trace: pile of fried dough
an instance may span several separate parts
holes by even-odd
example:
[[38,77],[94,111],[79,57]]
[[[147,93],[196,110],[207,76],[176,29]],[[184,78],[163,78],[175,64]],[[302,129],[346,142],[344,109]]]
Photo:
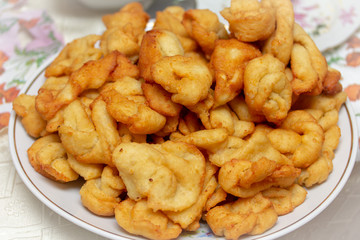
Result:
[[332,161],[341,133],[337,124],[339,110],[347,98],[340,83],[341,73],[328,67],[326,60],[307,33],[294,20],[293,7],[290,0],[231,0],[231,6],[219,12],[228,21],[229,29],[224,26],[214,12],[204,9],[185,10],[177,6],[172,6],[158,12],[153,27],[146,29],[150,18],[139,3],[130,3],[115,13],[103,16],[102,20],[106,28],[102,35],[88,35],[68,43],[45,71],[46,80],[36,96],[21,94],[14,100],[13,107],[29,135],[37,139],[28,150],[29,161],[37,172],[51,179],[64,183],[82,178],[85,182],[80,191],[82,204],[93,213],[102,216],[115,216],[118,224],[129,233],[153,239],[175,239],[184,231],[196,231],[205,220],[214,234],[229,239],[236,239],[245,234],[254,235],[263,233],[275,224],[279,216],[287,214],[306,200],[307,188],[325,181],[333,169]]

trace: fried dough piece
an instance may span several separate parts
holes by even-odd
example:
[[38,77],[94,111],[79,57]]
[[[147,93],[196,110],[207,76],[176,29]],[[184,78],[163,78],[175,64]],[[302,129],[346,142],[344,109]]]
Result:
[[261,193],[259,193],[253,197],[242,199],[239,198],[237,201],[213,208],[206,214],[206,220],[215,235],[220,236],[225,236],[226,239],[237,239],[244,234],[255,235],[263,233],[274,225],[277,221],[278,217],[270,201],[263,197]]
[[245,42],[254,42],[260,40],[264,40],[268,38],[274,32],[275,26],[275,12],[271,5],[270,5],[268,1],[248,0],[231,0],[231,4],[229,8],[224,8],[220,13],[229,23],[230,32],[239,40]]
[[233,159],[227,162],[220,168],[218,177],[219,183],[226,192],[238,197],[244,198],[251,197],[264,190],[273,186],[286,187],[291,186],[300,174],[301,170],[289,165],[280,165],[273,161],[266,158],[262,158],[254,162],[243,160]]
[[302,110],[290,111],[287,117],[280,126],[281,128],[294,131],[301,136],[301,142],[296,148],[291,158],[293,162],[295,167],[304,168],[309,166],[320,157],[322,147],[324,140],[324,132],[321,126],[317,122],[310,114]]
[[111,154],[115,146],[119,143],[120,139],[117,129],[116,123],[107,111],[105,102],[100,99],[96,99],[92,105],[92,110],[89,115],[84,105],[79,100],[75,100],[64,109],[64,122],[60,127],[58,132],[61,139],[66,150],[75,157],[76,160],[83,163],[107,164],[112,165]]
[[293,37],[294,15],[293,6],[290,0],[262,0],[264,1],[268,1],[275,10],[276,20],[276,28],[274,32],[266,41],[262,49],[263,53],[269,53],[273,55],[273,56],[277,58],[287,66],[289,62],[293,45]]
[[173,56],[171,57],[164,57],[153,65],[151,69],[152,76],[154,81],[159,84],[167,91],[172,94],[171,99],[173,102],[181,104],[185,106],[192,106],[205,99],[208,95],[209,90],[212,83],[212,76],[207,66],[201,61],[194,58],[181,56]]
[[88,180],[98,178],[101,176],[104,166],[101,164],[91,164],[83,163],[78,161],[70,154],[68,154],[68,161],[71,168],[83,178],[85,179],[83,180]]
[[304,188],[297,184],[294,184],[288,188],[284,189],[285,188],[277,188],[273,187],[266,190],[262,192],[262,195],[270,200],[276,212],[279,216],[287,214],[291,212],[298,206],[304,202],[307,194],[307,192]]
[[309,35],[303,30],[301,26],[295,23],[294,26],[294,44],[292,49],[291,58],[291,67],[293,74],[294,78],[291,83],[292,87],[294,93],[298,95],[304,93],[312,95],[319,95],[323,90],[323,85],[328,69],[327,63],[325,58],[319,50]]
[[116,220],[120,227],[124,229],[128,232],[136,235],[140,235],[150,239],[174,239],[178,237],[182,231],[181,227],[177,224],[175,224],[164,214],[160,211],[153,211],[148,205],[146,200],[135,201],[129,198],[121,202],[115,209],[115,216]]
[[323,84],[323,92],[324,94],[333,95],[338,93],[342,91],[342,89],[343,89],[341,84],[339,81],[341,78],[341,73],[337,70],[329,67]]
[[347,98],[347,96],[346,92],[341,92],[334,95],[325,95],[323,94],[315,96],[311,96],[301,95],[295,103],[292,108],[295,109],[316,109],[324,111],[322,112],[327,112],[332,110],[335,109],[339,111],[341,107],[345,102]]
[[121,140],[121,142],[133,142],[142,143],[146,143],[147,134],[135,134],[131,132],[130,131],[126,125],[121,123],[118,123],[118,130]]
[[[95,214],[101,216],[115,216],[115,209],[120,202],[120,198],[118,197],[123,190],[119,184],[120,188],[115,190],[112,194],[103,189],[102,186],[103,177],[99,178],[87,180],[80,190],[81,201],[84,206],[90,211]],[[117,176],[120,180],[119,176]],[[116,192],[116,194],[113,193]]]
[[31,136],[35,138],[48,134],[46,130],[46,121],[42,119],[41,115],[36,111],[35,104],[35,100],[36,96],[24,94],[20,94],[14,99],[13,104],[13,109],[16,113],[17,115],[21,117],[21,122],[25,129],[27,133]]
[[265,122],[266,120],[263,114],[257,114],[253,112],[251,112],[248,106],[245,101],[244,97],[242,95],[238,95],[232,100],[228,104],[232,110],[237,116],[240,120],[257,123]]
[[219,204],[220,203],[226,200],[227,196],[227,193],[223,190],[219,184],[218,184],[214,192],[210,197],[206,203],[204,210],[207,212],[212,208]]
[[117,62],[117,58],[118,52],[113,52],[101,59],[94,61],[90,61],[85,64],[79,69],[71,74],[69,81],[65,85],[63,89],[59,91],[57,95],[55,96],[42,88],[40,88],[38,96],[36,100],[36,109],[42,116],[46,120],[53,118],[58,111],[64,106],[72,102],[78,96],[83,92],[88,89],[92,89],[101,87],[108,79],[111,72],[115,69]]
[[153,65],[164,57],[169,56],[184,55],[184,50],[180,42],[174,33],[166,30],[160,29],[154,29],[147,32],[144,36],[142,40],[140,48],[138,65],[140,71],[140,75],[145,81],[150,83],[154,82],[153,77],[151,72],[151,68]]
[[67,160],[67,154],[63,146],[60,141],[59,137],[55,134],[51,134],[37,139],[27,151],[28,156],[30,163],[34,168],[38,172],[44,176],[53,180],[60,182],[68,182],[76,180],[79,176],[70,166]]
[[200,226],[199,221],[201,218],[203,210],[208,199],[213,193],[215,191],[218,184],[214,175],[217,171],[217,167],[206,161],[206,170],[204,183],[200,194],[196,202],[190,207],[182,211],[178,212],[165,211],[164,213],[175,223],[178,223],[183,229],[187,229],[189,231],[193,231],[197,230]]
[[58,77],[64,75],[69,75],[83,66],[87,62],[93,60],[98,60],[102,55],[102,51],[94,46],[97,41],[100,40],[100,35],[91,34],[84,37],[76,39],[66,45],[59,54],[45,71],[45,77]]
[[164,116],[153,110],[145,104],[146,100],[141,89],[141,82],[135,79],[129,77],[125,77],[115,82],[111,85],[109,85],[100,92],[106,104],[107,109],[112,117],[117,121],[127,125],[130,131],[135,134],[149,134],[157,132],[164,127],[166,120]]
[[139,77],[139,70],[138,66],[132,63],[129,58],[127,58],[123,53],[122,55],[121,53],[117,55],[117,59],[116,60],[117,64],[114,70],[113,71],[110,75],[111,81],[115,81],[121,78],[126,76],[138,79]]
[[184,135],[187,135],[193,132],[200,130],[202,127],[201,122],[194,113],[190,112],[188,112],[183,117],[179,119],[179,123],[178,128],[179,132]]
[[111,14],[103,15],[102,20],[107,29],[115,28],[117,27],[121,28],[124,32],[131,33],[135,37],[139,39],[144,32],[147,23],[150,18],[150,16],[144,11],[143,7],[140,3],[136,2],[132,2],[127,4],[121,8],[118,12]]
[[167,141],[162,144],[121,143],[113,152],[113,160],[125,184],[130,198],[137,201],[147,197],[148,206],[155,211],[159,210],[168,211],[181,211],[193,205],[197,200],[203,186],[205,171],[205,161],[204,157],[196,147],[185,143]]
[[216,83],[214,95],[215,99],[215,107],[222,105],[230,101],[238,95],[243,88],[243,82],[244,72],[247,62],[254,58],[261,56],[261,52],[254,46],[250,44],[241,42],[235,39],[231,39],[227,40],[218,40],[215,44],[214,50],[211,56],[210,65],[213,70],[214,70]]
[[214,97],[214,93],[211,88],[209,91],[205,99],[192,106],[186,106],[189,110],[197,115],[203,125],[206,129],[212,129],[209,117],[210,111],[213,107],[215,102]]
[[188,34],[197,42],[204,53],[206,58],[209,59],[215,47],[215,42],[219,39],[228,39],[228,34],[223,24],[219,20],[217,15],[213,12],[207,9],[188,9],[184,14],[182,22]]
[[307,187],[310,187],[316,184],[320,184],[326,180],[333,169],[333,165],[332,161],[335,155],[334,152],[338,145],[341,134],[340,128],[336,125],[331,126],[325,133],[325,139],[322,148],[321,156],[307,168],[303,170],[300,176],[299,175],[298,183]]
[[187,32],[182,22],[185,11],[182,7],[178,6],[170,6],[161,11],[156,12],[156,17],[153,29],[161,29],[169,31],[174,33],[180,41],[185,53],[186,52],[190,52],[195,51],[198,47],[196,41],[191,38]]
[[286,117],[289,110],[290,110],[292,98],[292,90],[291,85],[287,77],[286,77],[284,64],[269,54],[261,56],[250,61],[246,67],[244,75],[244,88],[245,100],[250,110],[258,114],[263,114],[269,122],[278,124]]
[[234,136],[230,136],[223,142],[215,147],[206,149],[209,155],[210,161],[217,166],[221,166],[232,159],[250,159],[254,162],[264,157],[272,160],[281,165],[292,165],[292,161],[283,154],[273,147],[267,136],[267,134],[273,129],[264,125],[257,125],[254,132],[245,140]]
[[150,108],[165,116],[173,117],[178,116],[182,108],[183,107],[179,104],[175,103],[171,100],[171,94],[164,90],[160,85],[153,83],[154,84],[148,83],[142,83],[142,89],[147,102]]

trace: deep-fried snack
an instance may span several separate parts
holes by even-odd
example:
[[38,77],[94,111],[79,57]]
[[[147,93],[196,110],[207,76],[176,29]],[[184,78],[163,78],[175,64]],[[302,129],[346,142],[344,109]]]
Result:
[[297,110],[295,111],[291,111],[283,122],[280,127],[289,130],[291,130],[301,135],[301,142],[296,148],[292,155],[291,159],[293,162],[295,167],[304,168],[309,166],[320,157],[322,147],[324,139],[324,132],[321,126],[317,122],[310,114],[305,111],[301,110]]
[[98,178],[101,176],[104,166],[101,164],[89,164],[80,162],[75,159],[71,154],[67,154],[68,158],[68,162],[71,168],[83,178],[86,180]]
[[278,186],[284,188],[291,186],[300,174],[301,170],[289,165],[284,165],[276,164],[276,162],[266,158],[262,158],[257,161],[253,162],[246,160],[233,159],[227,162],[220,168],[218,178],[219,183],[226,192],[238,197],[244,198],[251,197],[264,190],[274,186]]
[[199,130],[202,128],[201,123],[201,122],[194,113],[190,112],[188,112],[183,117],[179,119],[178,129],[181,134],[186,135]]
[[112,53],[99,60],[90,61],[86,63],[79,69],[71,74],[69,81],[65,85],[63,89],[59,91],[55,97],[50,91],[49,93],[46,89],[40,88],[38,96],[36,100],[36,109],[42,116],[46,120],[53,118],[58,111],[63,107],[75,100],[81,93],[88,89],[92,89],[101,87],[109,78],[110,73],[115,69],[117,62],[117,58],[118,52],[112,52]]
[[245,140],[234,136],[230,136],[223,142],[216,147],[207,150],[209,157],[210,161],[217,166],[221,166],[232,159],[250,159],[254,162],[264,157],[272,160],[279,164],[284,165],[292,165],[292,161],[290,159],[273,147],[267,136],[267,134],[273,129],[264,125],[257,125],[254,132]]
[[229,27],[230,31],[238,40],[246,42],[254,42],[260,40],[264,40],[268,38],[273,32],[275,28],[275,12],[271,5],[270,5],[268,1],[248,0],[232,0],[229,8],[225,8],[220,12],[223,17],[229,22]]
[[165,211],[164,213],[175,223],[178,223],[183,229],[187,229],[189,231],[193,231],[197,230],[200,226],[199,221],[200,220],[206,203],[208,199],[213,193],[215,191],[218,184],[214,175],[217,171],[217,167],[206,161],[206,170],[204,183],[200,194],[196,202],[190,207],[182,211],[178,212]]
[[316,184],[320,184],[326,180],[333,169],[333,165],[332,160],[335,156],[334,151],[337,148],[341,134],[340,128],[336,125],[331,126],[325,133],[325,139],[322,148],[321,156],[313,163],[307,168],[303,170],[301,174],[298,179],[298,183],[307,187],[310,187]]
[[13,108],[17,115],[21,117],[21,122],[25,129],[28,134],[33,137],[37,138],[41,136],[43,136],[47,134],[46,127],[47,124],[45,120],[43,120],[40,114],[36,111],[35,106],[35,100],[36,96],[24,94],[20,94],[14,99],[13,104]]
[[133,142],[142,143],[146,143],[147,139],[146,140],[147,136],[146,134],[135,134],[131,132],[125,124],[119,123],[118,124],[118,131],[120,136],[121,142]]
[[161,59],[166,56],[184,55],[184,50],[179,40],[174,33],[166,30],[160,29],[154,29],[147,32],[144,36],[142,40],[140,48],[138,65],[140,71],[140,75],[145,81],[150,82],[154,82],[151,70],[152,65],[153,65]]
[[292,49],[291,58],[291,67],[294,77],[293,81],[291,82],[292,88],[294,93],[298,95],[305,93],[311,95],[319,95],[323,90],[323,85],[328,69],[327,63],[325,58],[315,44],[309,35],[303,30],[301,26],[296,23],[294,25],[294,44]]
[[164,57],[154,64],[151,69],[151,73],[154,81],[162,86],[164,89],[172,94],[171,100],[185,106],[192,106],[205,99],[208,95],[209,90],[212,83],[212,76],[207,66],[201,61],[195,58],[180,56]]
[[243,82],[244,72],[247,62],[257,57],[261,56],[261,52],[253,45],[248,43],[244,43],[239,41],[235,39],[230,39],[228,40],[220,40],[216,41],[213,53],[212,52],[210,63],[211,68],[214,70],[216,83],[214,95],[215,99],[215,107],[222,105],[230,101],[238,95],[243,88]]
[[225,201],[227,197],[227,193],[223,190],[219,184],[218,184],[214,192],[210,197],[206,203],[204,210],[207,212],[212,208],[224,201]]
[[86,110],[86,106],[79,101],[81,100],[75,100],[64,109],[64,123],[59,128],[58,132],[66,151],[73,155],[79,162],[88,163],[107,164],[112,165],[111,155],[114,148],[119,142],[120,138],[117,130],[117,126],[113,118],[109,114],[106,109],[106,103],[98,98],[93,104],[90,117]]
[[266,40],[264,45],[262,49],[264,53],[269,53],[273,55],[273,56],[277,58],[286,65],[288,65],[291,55],[293,44],[293,35],[294,17],[294,13],[292,3],[290,0],[263,0],[271,3],[269,4],[275,9],[276,21],[276,28],[273,34]]
[[223,24],[219,20],[217,15],[213,12],[207,9],[188,9],[184,14],[182,22],[187,32],[199,45],[204,53],[206,58],[210,59],[210,57],[215,47],[216,40],[221,39],[228,39],[228,34]]
[[128,58],[124,55],[120,53],[120,54],[117,55],[117,64],[115,68],[111,74],[110,75],[110,79],[111,77],[112,81],[116,81],[116,80],[126,76],[130,77],[135,78],[137,79],[139,76],[139,70],[138,66],[132,63],[129,58]]
[[242,235],[247,234],[252,235],[261,234],[273,226],[277,222],[278,217],[271,203],[268,199],[263,197],[261,193],[259,193],[253,197],[241,199],[240,197],[237,201],[212,208],[206,215],[206,220],[213,232],[219,236],[225,236],[226,239],[237,239]]
[[212,129],[209,117],[209,113],[210,109],[212,109],[214,105],[214,92],[210,89],[205,99],[192,106],[186,106],[191,112],[196,113],[196,114],[205,128],[208,129]]
[[245,101],[244,97],[241,95],[239,95],[229,102],[229,105],[234,113],[236,113],[237,117],[241,120],[250,122],[259,123],[264,122],[266,121],[265,116],[261,114],[257,114],[253,112],[251,112],[248,106]]
[[74,40],[66,45],[55,59],[45,71],[45,77],[56,77],[64,75],[69,75],[73,72],[77,70],[81,67],[87,62],[91,60],[98,60],[102,55],[102,51],[94,46],[96,42],[100,39],[99,35],[92,34],[81,38]]
[[341,83],[339,82],[341,78],[341,74],[338,70],[329,67],[323,83],[323,92],[324,94],[333,95],[338,93],[342,91],[343,88],[342,87]]
[[135,37],[139,39],[144,32],[147,23],[150,18],[150,16],[144,11],[143,6],[137,2],[133,2],[128,4],[123,7],[117,12],[113,14],[109,14],[102,16],[102,20],[107,29],[110,29],[116,27],[120,27],[124,32],[132,34]]
[[170,6],[161,11],[156,12],[156,17],[153,29],[160,29],[167,30],[174,33],[180,41],[185,52],[190,52],[195,51],[198,47],[196,41],[191,38],[187,32],[182,22],[185,11],[182,7],[178,6]]
[[307,194],[307,192],[304,188],[297,184],[294,184],[288,188],[279,188],[273,187],[262,192],[262,195],[270,200],[276,212],[279,216],[287,214],[291,212],[298,206],[304,202]]
[[101,92],[101,94],[106,104],[107,109],[111,116],[117,121],[127,125],[131,132],[137,134],[149,134],[154,133],[163,128],[166,122],[166,118],[162,115],[145,105],[146,100],[143,94],[140,81],[129,77],[125,77],[104,88]]
[[155,83],[142,83],[142,89],[148,105],[149,105],[149,107],[161,114],[165,116],[173,117],[178,116],[182,108],[183,107],[179,104],[175,103],[171,100],[171,94],[166,91],[159,85]]
[[148,202],[144,200],[135,201],[129,198],[117,205],[115,209],[115,217],[118,224],[124,229],[128,232],[134,234],[143,236],[152,239],[174,239],[178,237],[182,231],[182,228],[178,224],[174,224],[167,216],[160,211],[153,211],[149,206]]
[[90,211],[95,214],[101,216],[114,216],[114,210],[119,203],[120,202],[120,198],[109,195],[102,191],[100,186],[101,182],[101,178],[96,178],[98,179],[93,179],[87,180],[80,190],[81,201],[83,205]]
[[245,100],[250,110],[258,114],[263,114],[269,122],[272,122],[278,124],[286,117],[289,110],[290,110],[292,98],[292,92],[291,85],[285,73],[285,66],[281,61],[269,54],[266,54],[262,56],[254,59],[247,64],[244,75],[244,88]]
[[79,176],[70,166],[67,160],[67,154],[59,139],[58,135],[54,134],[51,134],[40,138],[35,141],[27,151],[29,160],[34,169],[41,174],[46,177],[60,182],[68,182],[76,180]]
[[[205,159],[201,152],[195,147],[186,143],[167,141],[162,144],[156,144],[122,143],[117,146],[113,153],[113,160],[126,186],[127,192],[129,197],[137,201],[147,197],[147,205],[155,211],[159,210],[168,211],[181,211],[193,205],[197,200],[203,186],[205,171]],[[187,168],[187,172],[182,170]]]

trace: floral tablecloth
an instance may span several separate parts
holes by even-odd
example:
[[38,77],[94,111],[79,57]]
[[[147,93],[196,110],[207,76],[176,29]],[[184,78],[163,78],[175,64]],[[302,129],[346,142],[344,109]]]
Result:
[[[69,26],[74,23],[88,23],[95,19],[88,16],[102,16],[98,13],[93,14],[72,0],[61,1],[31,0],[0,0],[0,239],[104,239],[69,222],[50,210],[33,196],[18,176],[12,163],[8,147],[7,128],[13,99],[17,96],[22,87],[31,74],[38,68],[42,68],[45,61],[59,51],[64,44],[80,34],[86,35],[95,29],[90,27],[85,29],[81,26],[70,31]],[[329,65],[341,71],[343,77],[342,84],[347,94],[356,115],[358,124],[360,123],[360,2],[356,0],[333,0],[325,1],[293,0],[296,21],[304,27],[318,41],[322,42],[321,36],[335,32],[336,36],[329,38],[326,44],[333,44],[323,49]],[[360,180],[360,163],[357,163],[347,184],[333,204],[310,223],[286,236],[282,239],[319,239],[325,236],[329,239],[355,239],[357,230],[354,226],[360,226],[360,188],[358,184]],[[198,0],[198,8],[208,8],[215,11],[229,5],[230,0],[220,1]],[[85,19],[76,13],[73,9],[88,11]],[[74,14],[71,16],[66,15],[66,9]],[[351,230],[345,230],[349,225]]]

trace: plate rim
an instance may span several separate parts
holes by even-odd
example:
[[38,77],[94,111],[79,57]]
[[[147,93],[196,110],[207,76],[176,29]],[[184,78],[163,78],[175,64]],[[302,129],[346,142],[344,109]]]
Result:
[[[130,236],[125,236],[111,232],[85,221],[62,208],[55,203],[36,187],[36,185],[27,174],[18,155],[15,140],[15,130],[18,117],[13,109],[10,114],[8,136],[10,154],[17,173],[20,177],[22,181],[35,197],[57,214],[82,228],[94,233],[107,238],[126,239],[145,239],[128,233]],[[349,122],[351,131],[351,144],[350,151],[346,166],[336,184],[328,195],[313,209],[307,214],[289,225],[277,230],[277,231],[266,234],[266,232],[258,236],[251,236],[255,239],[259,239],[263,240],[270,239],[275,239],[283,236],[301,227],[312,220],[328,207],[339,194],[348,180],[350,176],[354,166],[358,150],[358,146],[357,141],[358,137],[357,124],[354,111],[348,98],[344,104],[344,105]],[[30,76],[28,80],[19,93],[26,93],[38,78],[42,75],[46,68],[53,60],[57,55],[51,57]]]

